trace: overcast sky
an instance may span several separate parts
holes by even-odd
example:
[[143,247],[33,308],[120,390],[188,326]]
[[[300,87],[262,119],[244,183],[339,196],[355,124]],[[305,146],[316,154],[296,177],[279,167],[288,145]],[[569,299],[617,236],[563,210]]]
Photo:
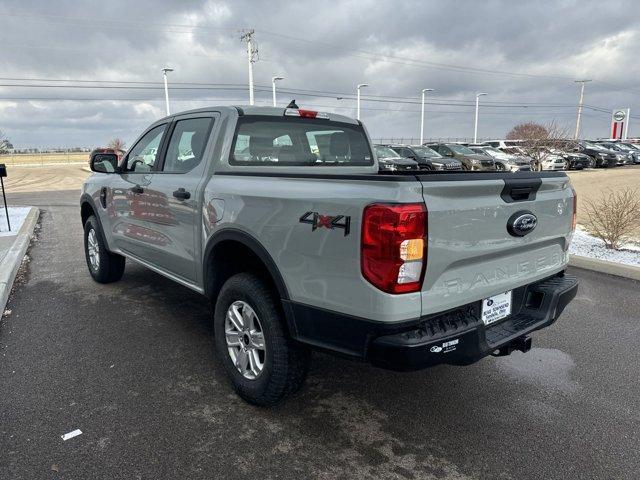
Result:
[[[406,1],[236,1],[175,0],[43,1],[0,1],[0,127],[16,147],[41,146],[98,146],[117,136],[131,143],[145,126],[165,114],[161,68],[169,65],[171,105],[173,112],[210,105],[248,103],[246,46],[239,39],[242,29],[254,29],[260,57],[254,67],[257,105],[271,103],[271,76],[281,75],[279,100],[283,106],[294,97],[300,106],[355,116],[355,84],[364,83],[361,117],[373,137],[419,137],[421,88],[433,88],[426,111],[425,137],[472,137],[475,93],[488,92],[481,100],[479,136],[501,138],[515,123],[531,120],[543,123],[553,121],[574,129],[579,88],[574,79],[593,79],[586,87],[583,137],[608,136],[611,108],[629,107],[638,118],[631,121],[629,135],[640,135],[640,39],[637,1]],[[95,88],[96,84],[119,88]],[[39,87],[8,87],[19,84]],[[73,88],[53,88],[62,84]]]

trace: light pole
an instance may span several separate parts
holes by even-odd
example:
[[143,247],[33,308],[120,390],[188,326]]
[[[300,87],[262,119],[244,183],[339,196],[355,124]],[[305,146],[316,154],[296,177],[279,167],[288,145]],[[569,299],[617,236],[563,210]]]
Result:
[[478,93],[476,96],[475,120],[474,133],[474,143],[477,143],[478,119],[479,107],[479,99],[481,96],[485,96],[488,94],[486,93]]
[[575,83],[581,83],[581,88],[580,97],[578,107],[576,127],[574,138],[574,140],[578,140],[579,136],[580,127],[582,110],[583,106],[584,94],[585,84],[592,80],[576,80]]
[[370,86],[367,84],[358,84],[357,87],[357,119],[360,120],[360,92],[361,88]]
[[276,81],[282,80],[285,78],[280,76],[275,76],[273,77],[272,78],[272,89],[273,103],[273,107],[276,107]]
[[166,103],[166,116],[170,115],[169,97],[168,90],[167,72],[171,72],[174,70],[171,68],[166,67],[162,69],[164,82],[165,101]]
[[426,92],[431,92],[435,90],[431,88],[421,89],[422,96],[421,107],[421,117],[420,138],[420,145],[424,144],[423,143],[424,129],[425,102],[425,96]]

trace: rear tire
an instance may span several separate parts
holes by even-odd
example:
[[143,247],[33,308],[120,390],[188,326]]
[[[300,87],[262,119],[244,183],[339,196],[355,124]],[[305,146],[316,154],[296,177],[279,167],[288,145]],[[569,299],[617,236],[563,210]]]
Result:
[[501,171],[501,172],[506,170],[505,166],[501,163],[500,162],[496,162],[495,165],[497,171]]
[[216,301],[214,317],[215,345],[217,356],[223,363],[233,386],[238,395],[249,403],[260,406],[273,406],[301,387],[307,375],[310,363],[310,350],[291,339],[286,331],[284,315],[279,301],[266,282],[255,275],[248,273],[240,273],[229,278],[223,286]]
[[125,257],[111,252],[107,248],[99,227],[98,220],[92,215],[87,220],[84,225],[84,245],[86,262],[90,273],[93,279],[99,283],[109,283],[117,281],[121,279],[123,275],[125,267]]

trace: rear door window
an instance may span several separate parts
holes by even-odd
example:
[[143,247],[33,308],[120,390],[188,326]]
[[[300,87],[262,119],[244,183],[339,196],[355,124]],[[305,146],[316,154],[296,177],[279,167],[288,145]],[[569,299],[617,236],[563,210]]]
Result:
[[177,121],[168,146],[163,169],[164,173],[186,173],[198,166],[203,161],[203,156],[213,119],[211,118],[192,118]]
[[369,166],[374,163],[367,138],[361,126],[321,119],[289,117],[245,116],[239,118],[229,161],[230,165],[310,166]]

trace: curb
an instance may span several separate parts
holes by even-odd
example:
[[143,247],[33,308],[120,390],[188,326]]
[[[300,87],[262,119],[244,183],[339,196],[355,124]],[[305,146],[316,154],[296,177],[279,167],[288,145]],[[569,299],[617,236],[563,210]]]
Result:
[[39,209],[32,206],[13,243],[6,255],[0,264],[0,318],[5,309],[14,281],[32,237],[35,226],[39,217]]
[[599,272],[612,275],[640,281],[640,267],[602,260],[593,258],[574,255],[570,255],[569,265],[575,267]]

